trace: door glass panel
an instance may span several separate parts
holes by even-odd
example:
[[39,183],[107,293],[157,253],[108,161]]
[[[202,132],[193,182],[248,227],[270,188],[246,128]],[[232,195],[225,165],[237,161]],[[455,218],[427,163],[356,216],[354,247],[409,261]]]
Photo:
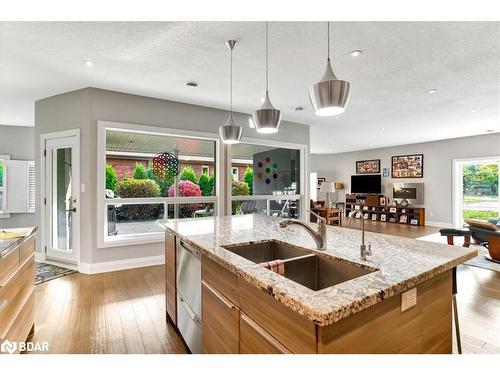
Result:
[[70,252],[73,246],[72,242],[73,238],[72,223],[72,181],[72,170],[71,165],[72,161],[71,148],[61,148],[52,150],[52,240],[52,248],[64,251]]
[[477,219],[484,220],[495,219],[500,216],[499,208],[500,204],[498,188],[499,184],[499,164],[496,162],[477,161],[479,162],[462,165],[463,188],[462,197],[462,215],[463,219]]

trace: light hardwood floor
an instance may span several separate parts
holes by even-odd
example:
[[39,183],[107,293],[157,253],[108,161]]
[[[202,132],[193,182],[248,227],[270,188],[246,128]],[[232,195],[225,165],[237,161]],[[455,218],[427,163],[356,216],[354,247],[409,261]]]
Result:
[[[163,265],[95,275],[74,274],[36,286],[36,302],[35,333],[31,340],[36,342],[49,341],[51,353],[186,353],[187,349],[174,327],[165,320],[164,280]],[[458,304],[464,353],[500,353],[500,273],[469,266],[460,266],[458,276]],[[437,228],[403,226],[386,223],[372,223],[366,223],[369,230],[414,238],[435,232]]]
[[91,275],[77,273],[41,284],[36,287],[36,302],[35,333],[30,341],[38,342],[49,341],[51,353],[187,353],[187,348],[171,323],[166,323],[165,313],[164,280],[163,265],[129,270]]

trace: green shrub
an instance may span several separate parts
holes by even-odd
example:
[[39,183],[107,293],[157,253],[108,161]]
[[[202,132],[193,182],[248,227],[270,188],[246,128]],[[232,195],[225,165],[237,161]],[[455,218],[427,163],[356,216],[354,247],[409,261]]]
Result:
[[134,171],[133,178],[139,180],[144,179],[148,179],[148,178],[145,166],[141,163],[136,163],[135,169]]
[[203,197],[204,196],[212,196],[214,193],[214,182],[215,182],[214,178],[212,178],[213,175],[209,177],[206,173],[202,173],[198,181],[198,184],[202,192]]
[[158,177],[153,173],[153,169],[152,168],[148,168],[146,172],[147,174],[147,178],[156,182],[160,188],[162,198],[168,196],[168,191],[169,187],[173,184],[173,181],[164,180]]
[[192,167],[188,166],[182,169],[179,179],[182,180],[188,180],[196,184],[198,183],[198,181],[196,177],[196,175]]
[[127,178],[120,181],[116,184],[116,191],[120,197],[125,198],[155,197],[161,196],[161,192],[160,188],[156,182],[150,179],[133,179]]
[[117,183],[117,179],[116,172],[112,165],[108,164],[106,164],[106,189],[110,189],[110,190],[114,191]]
[[[123,205],[116,208],[116,218],[117,222],[131,222],[135,221],[139,222],[150,221],[161,218],[163,215],[164,208],[163,204],[133,204],[131,205]],[[116,191],[120,197],[125,198],[159,197],[161,193],[160,188],[156,182],[150,179],[135,179],[127,178],[120,181],[116,184]]]
[[[250,194],[250,189],[246,182],[242,181],[232,181],[232,196],[245,196]],[[233,201],[232,204],[232,214],[239,214],[240,212],[240,208],[243,203],[243,201]]]
[[248,186],[250,191],[249,195],[252,195],[253,193],[253,169],[249,167],[247,167],[244,173],[243,181],[247,183]]

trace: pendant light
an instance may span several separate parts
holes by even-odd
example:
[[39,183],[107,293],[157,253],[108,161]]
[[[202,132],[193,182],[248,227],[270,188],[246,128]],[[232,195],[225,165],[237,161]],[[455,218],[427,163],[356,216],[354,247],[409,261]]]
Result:
[[326,70],[321,80],[309,89],[309,94],[311,102],[315,110],[316,115],[321,116],[335,116],[343,113],[350,97],[350,83],[343,80],[338,80],[333,72],[330,59],[330,24],[328,21],[328,53]]
[[258,133],[277,133],[281,121],[282,115],[281,111],[275,108],[271,103],[269,97],[269,45],[269,26],[267,21],[266,24],[266,91],[265,98],[261,108],[252,113],[253,122]]
[[235,121],[233,116],[232,101],[232,90],[233,86],[232,82],[233,72],[233,50],[236,45],[238,41],[230,40],[226,42],[226,45],[230,50],[231,61],[230,66],[230,112],[227,119],[225,124],[219,127],[219,134],[221,139],[223,143],[228,144],[235,144],[240,142],[242,135],[243,130],[241,126],[237,125]]

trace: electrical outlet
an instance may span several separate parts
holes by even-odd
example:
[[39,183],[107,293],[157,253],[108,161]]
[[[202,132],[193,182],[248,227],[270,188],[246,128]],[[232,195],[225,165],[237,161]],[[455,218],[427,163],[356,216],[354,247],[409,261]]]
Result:
[[401,310],[402,312],[409,309],[417,304],[417,290],[418,289],[414,288],[402,293],[401,298]]

